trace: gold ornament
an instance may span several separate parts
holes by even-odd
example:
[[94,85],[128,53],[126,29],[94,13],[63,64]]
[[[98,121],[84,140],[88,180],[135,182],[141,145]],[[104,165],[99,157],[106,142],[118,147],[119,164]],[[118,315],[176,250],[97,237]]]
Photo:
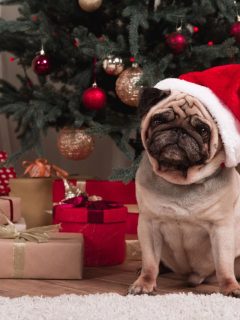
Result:
[[139,96],[139,92],[141,88],[141,86],[137,85],[137,84],[141,77],[143,72],[141,68],[135,63],[132,66],[121,73],[116,82],[116,91],[117,95],[122,102],[130,106],[136,107],[138,106]]
[[81,8],[83,10],[87,12],[92,12],[98,9],[102,4],[102,0],[78,0],[79,5]]
[[122,59],[122,58],[111,55],[108,55],[103,61],[103,68],[107,74],[117,76],[115,75],[119,75],[124,69],[124,65]]
[[66,127],[61,130],[57,140],[57,146],[59,151],[65,158],[73,160],[81,160],[87,158],[93,150],[94,148],[94,140],[92,136],[86,133],[84,129],[68,128]]

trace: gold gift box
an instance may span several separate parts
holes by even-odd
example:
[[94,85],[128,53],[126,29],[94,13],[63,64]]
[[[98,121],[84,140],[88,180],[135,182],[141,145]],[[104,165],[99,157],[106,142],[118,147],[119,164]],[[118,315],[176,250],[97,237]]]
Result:
[[11,191],[10,195],[13,196],[20,197],[22,205],[22,215],[26,222],[27,228],[30,228],[47,225],[51,224],[51,216],[45,212],[52,208],[52,184],[53,178],[17,178],[15,179],[10,179],[10,185]]
[[10,278],[33,279],[82,279],[83,263],[83,237],[81,234],[69,233],[60,233],[56,232],[51,234],[47,242],[41,242],[27,241],[21,238],[19,239],[0,239],[1,262],[0,265],[0,278]]
[[136,261],[142,260],[142,256],[141,251],[139,240],[138,241],[137,235],[135,235],[127,234],[125,238],[126,248],[126,260],[138,260]]

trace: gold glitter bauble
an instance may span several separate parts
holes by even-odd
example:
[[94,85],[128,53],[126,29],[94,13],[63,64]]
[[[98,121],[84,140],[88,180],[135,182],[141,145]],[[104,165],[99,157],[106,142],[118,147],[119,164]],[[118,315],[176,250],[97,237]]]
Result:
[[79,5],[81,8],[82,9],[87,12],[91,12],[97,10],[102,4],[102,0],[78,0]]
[[116,56],[110,55],[103,60],[103,68],[107,74],[111,75],[115,75],[115,76],[120,74],[124,69],[124,65],[122,59],[122,58]]
[[59,151],[65,158],[73,160],[81,160],[87,158],[93,150],[94,148],[94,140],[92,136],[86,133],[84,129],[68,128],[63,128],[60,132],[57,141],[57,146]]
[[130,67],[121,73],[116,82],[116,92],[120,100],[124,103],[130,106],[136,107],[138,106],[139,96],[139,92],[141,88],[141,86],[137,85],[137,84],[140,79],[142,75],[142,69],[139,67]]

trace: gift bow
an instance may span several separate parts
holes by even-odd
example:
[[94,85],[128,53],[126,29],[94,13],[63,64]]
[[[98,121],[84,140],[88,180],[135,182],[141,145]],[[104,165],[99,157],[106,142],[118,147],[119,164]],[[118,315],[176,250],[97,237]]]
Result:
[[65,201],[69,199],[82,197],[82,198],[86,200],[87,199],[90,201],[99,201],[104,199],[100,196],[94,195],[88,196],[87,193],[77,186],[76,186],[65,178],[63,176],[62,181],[63,179],[64,189],[64,194],[65,192],[64,198],[60,203]]
[[26,168],[24,172],[24,175],[29,174],[31,178],[32,177],[47,177],[51,176],[52,173],[59,177],[64,177],[65,179],[68,175],[68,173],[64,170],[57,166],[53,164],[49,164],[47,159],[39,158],[32,162],[30,161],[23,161],[21,166],[26,167]]
[[79,196],[68,199],[62,201],[62,204],[69,204],[73,206],[74,207],[85,207],[90,210],[97,210],[101,211],[107,209],[119,208],[123,206],[122,204],[113,201],[103,200],[91,200],[91,197],[89,197],[86,195],[83,195]]
[[17,231],[16,227],[15,226],[4,214],[0,212],[0,216],[5,220],[7,224],[5,225],[0,225],[0,239],[10,239],[23,240],[33,242],[43,243],[48,241],[50,233],[53,232],[58,232],[60,228],[60,224],[32,228],[24,231]]

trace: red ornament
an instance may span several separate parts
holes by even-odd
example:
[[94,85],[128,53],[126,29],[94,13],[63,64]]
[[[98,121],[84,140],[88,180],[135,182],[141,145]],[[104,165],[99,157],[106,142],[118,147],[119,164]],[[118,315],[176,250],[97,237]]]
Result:
[[214,42],[212,41],[208,41],[208,46],[213,46],[214,44]]
[[167,37],[166,41],[167,45],[171,48],[174,53],[178,54],[183,52],[187,46],[187,40],[185,36],[182,33],[178,32],[174,32],[167,36]]
[[236,42],[240,43],[240,21],[238,21],[234,23],[231,27],[230,31],[230,35],[234,37],[236,41]]
[[74,38],[73,43],[74,47],[76,47],[76,48],[80,46],[80,40],[78,38]]
[[44,75],[49,74],[51,69],[51,65],[49,57],[47,56],[43,50],[41,50],[39,55],[38,55],[33,59],[32,63],[32,67],[35,73],[39,75]]
[[33,22],[37,22],[38,20],[38,16],[37,15],[33,15],[32,14],[31,19]]
[[193,26],[193,32],[195,33],[199,32],[199,27],[197,26]]
[[103,108],[105,106],[106,102],[106,95],[104,91],[100,88],[98,87],[96,83],[94,83],[91,88],[86,89],[83,94],[82,99],[82,101],[84,105],[87,109],[94,110],[99,110]]

